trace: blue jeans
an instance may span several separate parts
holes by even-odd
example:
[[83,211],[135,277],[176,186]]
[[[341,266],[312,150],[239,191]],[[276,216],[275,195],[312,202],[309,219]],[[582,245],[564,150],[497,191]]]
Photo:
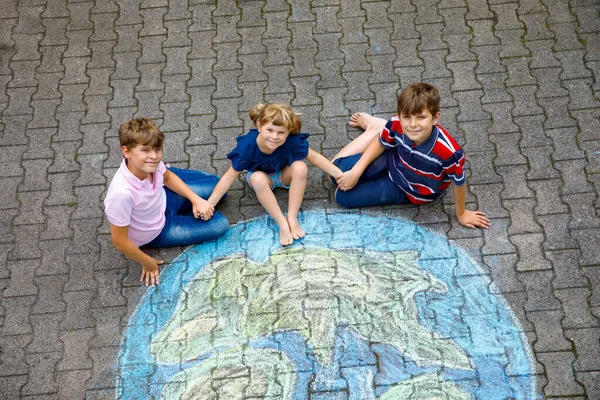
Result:
[[[207,221],[195,218],[193,214],[192,204],[189,200],[165,187],[166,196],[165,225],[158,236],[145,246],[150,247],[169,247],[196,244],[216,239],[226,232],[229,225],[227,219],[222,213],[215,211],[213,217]],[[219,180],[217,176],[199,171],[174,168],[168,169],[183,180],[191,190],[204,199],[208,199]]]
[[[336,190],[335,200],[341,205],[348,208],[394,204],[402,204],[411,203],[404,191],[389,178],[389,169],[388,158],[391,153],[390,151],[385,151],[367,167],[354,188],[348,191]],[[350,170],[358,161],[362,155],[361,153],[349,156],[339,158],[332,162],[344,172]],[[336,183],[335,179],[331,178],[332,182]]]

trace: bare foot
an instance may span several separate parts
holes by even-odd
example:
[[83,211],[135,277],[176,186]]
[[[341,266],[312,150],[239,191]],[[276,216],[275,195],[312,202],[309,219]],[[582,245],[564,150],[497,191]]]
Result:
[[353,114],[350,118],[349,125],[353,127],[359,127],[365,130],[377,119],[370,114],[363,112],[358,112]]
[[289,225],[290,231],[294,239],[299,239],[305,236],[305,233],[302,228],[299,224],[297,219],[295,218],[293,219],[288,219],[288,223]]
[[283,246],[291,245],[293,243],[294,239],[288,225],[283,227],[279,226],[280,234],[280,244]]

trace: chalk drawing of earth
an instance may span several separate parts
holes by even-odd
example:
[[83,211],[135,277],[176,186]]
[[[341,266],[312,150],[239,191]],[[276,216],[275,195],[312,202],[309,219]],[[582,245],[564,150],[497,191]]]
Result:
[[466,254],[443,237],[402,219],[354,214],[313,212],[300,215],[307,237],[288,248],[280,247],[277,229],[270,217],[263,217],[236,225],[219,240],[190,248],[162,272],[160,287],[149,289],[129,321],[119,361],[118,399],[274,399],[313,400],[482,399],[538,399],[531,351],[517,321],[505,302],[493,292],[489,278]]

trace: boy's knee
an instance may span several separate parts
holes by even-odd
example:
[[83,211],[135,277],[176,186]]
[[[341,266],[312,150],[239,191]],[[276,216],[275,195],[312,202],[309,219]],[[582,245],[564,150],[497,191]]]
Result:
[[346,192],[343,191],[338,188],[336,188],[334,195],[335,201],[340,205],[346,208],[352,208],[352,206],[348,200],[348,196]]
[[229,228],[229,223],[225,215],[217,212],[213,217],[217,220],[217,222],[214,227],[217,237],[221,236],[226,233]]

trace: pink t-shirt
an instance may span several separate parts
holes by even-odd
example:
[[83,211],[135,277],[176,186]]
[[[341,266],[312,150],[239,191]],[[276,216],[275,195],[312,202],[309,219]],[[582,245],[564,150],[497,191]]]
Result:
[[163,188],[163,179],[166,168],[162,161],[154,173],[152,184],[148,179],[141,180],[130,172],[124,160],[115,174],[109,186],[105,200],[105,212],[110,223],[119,227],[129,226],[128,236],[131,241],[138,246],[148,243],[158,236],[165,224],[166,194]]

